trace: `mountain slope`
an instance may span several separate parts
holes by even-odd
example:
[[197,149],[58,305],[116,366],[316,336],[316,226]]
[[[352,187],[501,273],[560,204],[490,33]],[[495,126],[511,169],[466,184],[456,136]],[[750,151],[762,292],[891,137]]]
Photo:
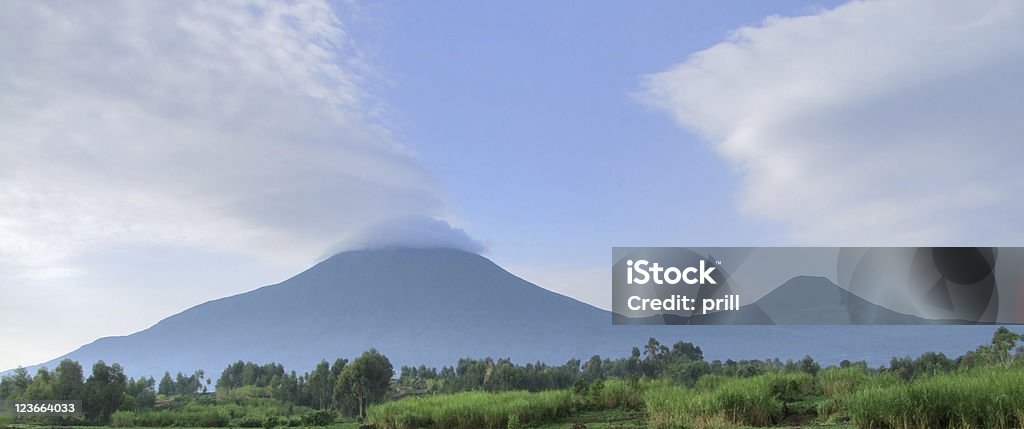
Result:
[[797,276],[788,281],[757,301],[756,305],[776,324],[832,325],[845,324],[879,324],[894,325],[917,324],[940,324],[945,322],[900,313],[875,304],[858,296],[822,277]]
[[[203,368],[217,372],[234,360],[277,361],[291,368],[307,368],[322,358],[352,357],[373,346],[399,364],[451,365],[461,357],[500,356],[526,361],[564,362],[571,357],[589,356],[597,352],[624,354],[621,343],[614,351],[600,346],[611,332],[609,313],[526,282],[478,255],[447,249],[384,249],[341,253],[281,283],[242,294],[205,303],[163,320],[149,329],[124,337],[103,338],[68,355],[85,363],[100,359],[121,361],[131,373],[158,374],[166,370]],[[44,364],[53,368],[57,360]]]
[[482,256],[457,250],[394,248],[348,252],[336,255],[281,283],[201,304],[165,319],[150,328],[128,336],[103,338],[42,365],[53,369],[62,358],[76,359],[88,368],[96,360],[121,363],[130,376],[147,376],[204,369],[214,379],[231,361],[280,362],[290,370],[309,371],[320,359],[351,358],[374,346],[397,365],[453,366],[461,357],[506,357],[521,363],[541,361],[559,365],[573,358],[586,359],[595,354],[605,357],[627,357],[631,348],[654,336],[666,345],[682,340],[695,343],[703,349],[707,359],[801,358],[807,353],[826,363],[864,359],[874,366],[886,362],[894,355],[916,355],[928,350],[957,355],[988,341],[993,328],[958,326],[944,328],[943,342],[936,342],[927,327],[849,326],[806,327],[770,326],[612,326],[611,313],[549,291],[514,276]]

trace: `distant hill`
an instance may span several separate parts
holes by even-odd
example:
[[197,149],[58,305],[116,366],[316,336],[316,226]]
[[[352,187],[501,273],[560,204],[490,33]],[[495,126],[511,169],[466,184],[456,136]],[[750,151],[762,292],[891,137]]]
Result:
[[[627,356],[633,346],[644,345],[652,335],[667,345],[683,339],[701,346],[707,359],[796,358],[809,354],[827,363],[847,359],[866,359],[873,365],[887,361],[892,355],[917,354],[930,350],[956,354],[988,341],[993,328],[948,327],[942,344],[935,341],[933,334],[913,329],[896,330],[889,327],[852,327],[694,326],[613,326],[611,313],[536,286],[508,272],[482,256],[457,250],[393,248],[340,253],[281,283],[198,305],[165,319],[150,328],[127,336],[103,338],[43,364],[53,369],[62,358],[76,359],[87,367],[97,360],[121,363],[129,375],[161,375],[164,371],[187,372],[201,368],[214,378],[230,363],[240,359],[262,363],[275,361],[298,371],[310,370],[320,359],[351,358],[374,346],[397,365],[453,366],[461,357],[506,357],[521,363],[541,361],[559,365],[572,358],[586,359],[596,354],[606,357]],[[787,301],[818,292],[797,283],[780,288],[778,300]],[[763,307],[771,312],[775,295],[769,295]]]
[[941,324],[950,322],[927,319],[894,311],[870,302],[842,288],[823,277],[798,276],[788,281],[757,301],[755,306],[776,324],[830,325],[845,324],[873,324],[896,325],[919,324]]

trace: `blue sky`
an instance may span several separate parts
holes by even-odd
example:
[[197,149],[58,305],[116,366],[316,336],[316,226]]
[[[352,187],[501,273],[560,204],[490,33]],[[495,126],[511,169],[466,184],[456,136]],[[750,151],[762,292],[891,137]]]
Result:
[[485,245],[486,255],[512,272],[547,288],[607,309],[610,299],[608,262],[612,246],[813,245],[1022,245],[1024,179],[1016,172],[1023,156],[1024,4],[1016,1],[712,2],[270,2],[138,2],[112,0],[87,4],[11,2],[0,14],[0,163],[0,364],[0,369],[46,361],[102,336],[130,334],[195,304],[281,281],[339,250],[386,243]]
[[609,258],[610,245],[670,245],[682,243],[755,244],[778,240],[778,233],[738,215],[734,207],[735,177],[729,166],[696,136],[676,127],[665,115],[633,99],[643,75],[667,68],[686,56],[721,41],[732,29],[761,22],[768,15],[805,14],[830,4],[799,2],[734,2],[725,7],[717,2],[655,2],[639,4],[620,2],[528,2],[439,4],[426,2],[413,4],[384,3],[370,9],[385,20],[367,31],[377,35],[379,63],[393,83],[384,93],[405,140],[416,149],[424,166],[439,176],[453,209],[478,237],[486,241],[494,258],[514,264],[543,264],[547,261],[571,265],[589,265]]

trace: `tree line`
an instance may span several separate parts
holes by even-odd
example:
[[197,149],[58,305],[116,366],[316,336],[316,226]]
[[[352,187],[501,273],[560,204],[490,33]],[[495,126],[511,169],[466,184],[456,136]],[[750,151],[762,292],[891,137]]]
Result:
[[350,416],[362,416],[367,406],[385,400],[390,390],[394,372],[391,361],[385,356],[372,348],[350,362],[346,359],[336,359],[332,364],[323,359],[312,371],[299,375],[294,371],[286,372],[283,365],[275,363],[261,364],[240,361],[233,363],[225,369],[216,383],[217,392],[248,387],[263,389],[272,397],[280,401],[320,409],[336,409]]
[[119,364],[108,365],[101,360],[93,364],[90,377],[84,377],[83,368],[76,360],[64,359],[52,372],[44,367],[39,369],[34,377],[23,368],[16,368],[12,374],[0,378],[0,400],[19,401],[48,400],[81,400],[84,414],[88,421],[97,422],[106,422],[115,411],[122,409],[134,410],[152,408],[156,401],[155,381],[152,377],[128,378]]
[[[803,372],[814,375],[823,368],[810,355],[798,360],[705,360],[700,346],[681,341],[668,346],[651,337],[643,347],[633,347],[629,356],[615,359],[603,358],[596,355],[585,361],[572,359],[561,365],[550,365],[540,362],[519,365],[507,359],[460,359],[456,365],[439,368],[402,366],[397,377],[389,358],[372,348],[352,361],[337,358],[333,363],[323,360],[311,371],[299,375],[277,363],[260,364],[240,361],[228,365],[216,381],[217,396],[235,394],[272,398],[281,403],[298,405],[323,410],[336,410],[351,416],[362,416],[369,405],[395,397],[476,391],[498,392],[519,390],[538,391],[570,388],[579,389],[606,379],[667,379],[691,387],[704,375],[751,377],[774,372]],[[206,394],[212,381],[200,369],[190,375],[165,373],[158,385],[152,377],[128,378],[119,364],[106,365],[102,360],[94,364],[89,377],[84,377],[81,365],[74,360],[64,360],[52,371],[41,367],[33,377],[22,367],[0,379],[0,400],[82,400],[85,415],[88,422],[105,423],[117,410],[134,411],[152,409],[156,404],[158,395],[179,397]],[[1016,346],[1024,337],[1001,327],[996,330],[990,343],[952,359],[941,353],[927,352],[916,358],[894,357],[889,364],[872,370],[865,362],[840,362],[840,367],[860,367],[869,372],[894,374],[905,380],[981,366],[1011,366],[1024,355],[1024,348]]]

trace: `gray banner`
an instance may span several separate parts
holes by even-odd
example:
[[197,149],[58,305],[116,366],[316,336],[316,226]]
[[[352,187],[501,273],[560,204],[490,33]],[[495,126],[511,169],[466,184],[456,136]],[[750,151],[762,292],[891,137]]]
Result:
[[877,248],[827,247],[704,247],[682,248],[648,247],[615,247],[613,251],[613,324],[622,324],[864,325],[1024,323],[1024,248],[1010,247],[881,247]]

